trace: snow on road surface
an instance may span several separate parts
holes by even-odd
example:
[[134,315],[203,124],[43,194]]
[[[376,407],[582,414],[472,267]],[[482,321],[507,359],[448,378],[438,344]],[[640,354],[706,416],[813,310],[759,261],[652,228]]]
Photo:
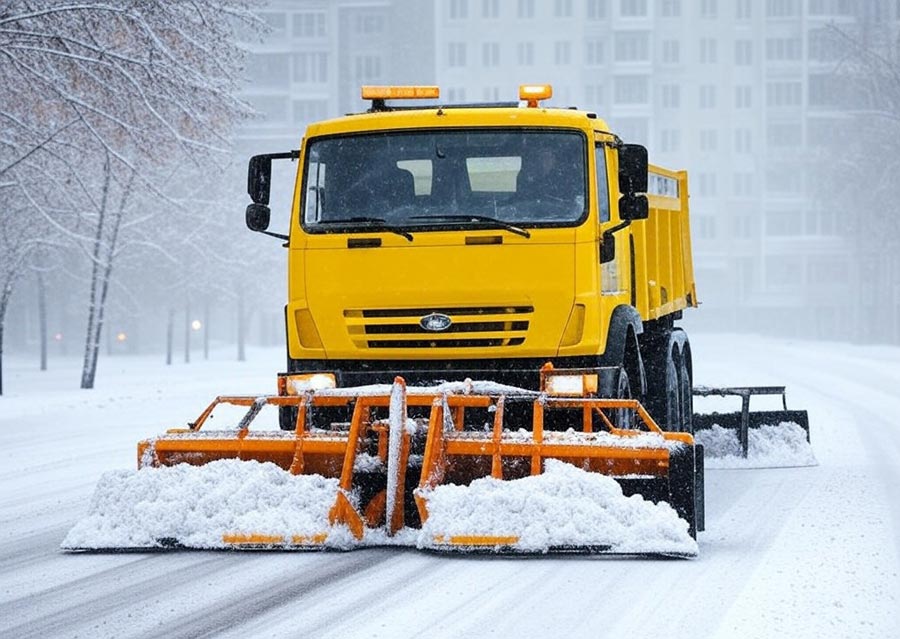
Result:
[[699,536],[700,557],[690,561],[575,556],[530,558],[438,556],[407,549],[375,548],[346,553],[258,553],[194,552],[87,555],[63,554],[58,547],[75,523],[86,514],[95,485],[103,472],[136,467],[136,441],[192,420],[215,394],[271,393],[284,356],[280,350],[251,352],[249,362],[232,364],[224,353],[207,362],[165,367],[154,357],[114,357],[101,361],[97,391],[80,391],[76,361],[50,362],[56,369],[41,374],[33,362],[6,357],[5,391],[0,408],[0,637],[398,637],[570,636],[763,637],[900,637],[900,499],[900,349],[789,341],[744,336],[696,334],[692,336],[696,382],[705,385],[787,384],[790,408],[808,408],[817,466],[707,471],[707,530]]

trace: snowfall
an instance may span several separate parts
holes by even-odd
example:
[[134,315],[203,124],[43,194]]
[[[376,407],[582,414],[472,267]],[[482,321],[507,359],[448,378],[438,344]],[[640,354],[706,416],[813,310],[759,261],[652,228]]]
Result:
[[[424,532],[404,537],[410,547],[373,544],[350,552],[234,552],[207,550],[94,554],[66,552],[63,547],[114,542],[134,546],[148,545],[173,526],[195,546],[215,546],[223,532],[265,523],[269,530],[309,534],[318,532],[337,488],[334,482],[315,477],[292,477],[268,464],[221,462],[197,470],[178,467],[136,472],[136,442],[190,422],[218,394],[270,395],[284,360],[281,349],[250,350],[247,362],[237,363],[230,350],[213,351],[209,360],[165,367],[158,356],[115,356],[101,360],[96,391],[77,390],[78,360],[57,358],[43,374],[31,359],[6,356],[0,415],[0,637],[438,637],[655,636],[678,637],[899,637],[900,627],[900,349],[772,339],[741,335],[693,334],[696,385],[787,385],[788,407],[809,409],[812,448],[797,429],[785,424],[752,432],[748,460],[728,432],[706,431],[706,529],[694,543],[669,506],[622,496],[613,480],[550,461],[544,475],[504,484],[488,478],[466,487],[441,486],[430,496],[434,510]],[[504,525],[516,529],[529,556],[443,555],[416,549],[435,533],[495,533]],[[675,560],[644,556],[552,555],[539,552],[557,543],[593,541],[600,530],[624,538],[618,551],[640,550],[657,543],[695,557]],[[737,410],[740,400],[697,399],[697,410]],[[267,495],[268,512],[245,509],[247,495]],[[136,493],[145,496],[122,521],[122,502]],[[750,408],[777,409],[781,398],[753,399]],[[187,498],[195,507],[176,515]]]

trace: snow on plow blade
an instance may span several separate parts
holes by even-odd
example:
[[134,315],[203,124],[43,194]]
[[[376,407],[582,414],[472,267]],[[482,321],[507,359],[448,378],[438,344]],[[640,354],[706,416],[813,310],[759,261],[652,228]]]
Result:
[[[636,400],[549,397],[542,395],[534,399],[532,430],[503,428],[506,397],[492,399],[493,425],[489,430],[466,430],[461,414],[445,428],[447,406],[437,400],[433,403],[417,503],[423,525],[417,546],[430,550],[472,552],[583,552],[590,553],[696,555],[696,532],[703,529],[703,455],[688,433],[663,433]],[[575,412],[581,419],[581,430],[550,431],[544,428],[547,412]],[[616,428],[608,415],[631,410],[633,419],[646,425],[646,430]]]
[[[807,410],[787,410],[785,386],[725,387],[720,388],[699,386],[693,388],[693,396],[698,397],[708,397],[715,396],[722,397],[733,396],[741,398],[741,410],[736,412],[720,413],[693,413],[693,431],[710,430],[717,426],[735,433],[740,447],[740,455],[745,458],[748,456],[750,436],[750,429],[759,429],[765,427],[776,427],[796,424],[804,432],[807,443],[809,440],[809,422]],[[781,395],[783,410],[750,411],[750,398],[755,395]]]
[[[663,433],[637,401],[557,396],[487,383],[471,382],[407,389],[401,377],[394,384],[260,397],[219,397],[186,429],[177,429],[138,444],[138,471],[109,473],[100,482],[87,516],[72,529],[63,544],[64,550],[87,551],[187,548],[214,549],[346,549],[375,545],[406,545],[434,551],[477,552],[607,552],[691,556],[697,554],[696,533],[703,528],[703,454],[688,433]],[[255,430],[250,426],[266,405],[296,413],[293,430]],[[227,430],[204,429],[213,410],[224,403],[247,411],[234,427]],[[342,412],[351,418],[319,426],[321,416]],[[628,429],[614,426],[626,411]]]

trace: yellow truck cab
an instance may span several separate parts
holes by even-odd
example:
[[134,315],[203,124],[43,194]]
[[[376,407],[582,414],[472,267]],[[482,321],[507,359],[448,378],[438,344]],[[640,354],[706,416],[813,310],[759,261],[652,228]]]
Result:
[[687,336],[673,325],[686,307],[697,305],[691,256],[686,173],[649,165],[644,147],[623,143],[595,113],[540,105],[553,94],[549,85],[521,86],[519,102],[499,104],[395,106],[393,99],[438,98],[437,87],[363,87],[363,98],[372,100],[371,110],[310,125],[298,151],[255,156],[249,164],[247,225],[254,231],[266,232],[272,159],[299,160],[288,238],[288,300],[285,313],[289,373],[330,373],[343,386],[387,382],[402,374],[410,384],[473,378],[537,388],[541,366],[598,370],[601,395],[641,398],[664,429],[689,430],[691,417],[691,356]]

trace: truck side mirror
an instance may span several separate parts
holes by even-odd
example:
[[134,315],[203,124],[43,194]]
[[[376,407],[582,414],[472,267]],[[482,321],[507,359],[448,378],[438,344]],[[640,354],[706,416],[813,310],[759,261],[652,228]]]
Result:
[[[248,193],[255,204],[268,205],[270,193],[272,154],[266,155],[257,155],[250,158],[248,170]],[[248,227],[249,225],[249,207],[248,209]]]
[[608,232],[603,234],[600,249],[600,263],[603,264],[611,262],[615,259],[615,238],[613,233]]
[[624,194],[619,201],[619,215],[621,220],[626,221],[630,221],[643,220],[649,218],[649,204],[646,195]]
[[641,145],[631,144],[624,144],[618,149],[619,169],[619,191],[624,195],[631,195],[648,192],[648,156],[647,149]]
[[245,217],[247,227],[251,230],[257,232],[263,232],[267,230],[270,222],[270,208],[265,204],[253,203],[247,206]]

